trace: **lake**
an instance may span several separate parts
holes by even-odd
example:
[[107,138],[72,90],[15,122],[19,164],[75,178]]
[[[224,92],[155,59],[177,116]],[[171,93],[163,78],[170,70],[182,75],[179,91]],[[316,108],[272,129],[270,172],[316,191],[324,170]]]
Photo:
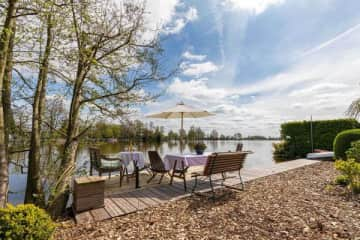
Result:
[[[273,150],[272,145],[275,141],[249,140],[244,140],[242,141],[204,141],[207,146],[206,152],[218,152],[235,151],[236,145],[240,142],[244,145],[243,150],[250,150],[255,153],[248,155],[244,168],[251,168],[258,167],[265,168],[270,167],[276,164],[272,154]],[[22,174],[17,167],[11,165],[10,170],[10,187],[9,202],[13,204],[18,204],[23,202],[24,195],[26,184],[26,173]],[[144,152],[147,159],[147,150],[157,150],[160,154],[162,156],[167,153],[180,153],[180,146],[179,142],[174,141],[172,142],[165,142],[161,144],[147,144],[141,143],[134,146],[137,150]],[[88,146],[81,146],[78,152],[77,159],[77,168],[88,171],[90,166],[89,159]],[[101,144],[100,148],[103,154],[115,154],[121,151],[125,151],[128,147],[128,144],[123,142],[111,143]],[[182,144],[183,153],[193,153],[189,144]],[[26,158],[26,156],[22,156],[22,158]]]

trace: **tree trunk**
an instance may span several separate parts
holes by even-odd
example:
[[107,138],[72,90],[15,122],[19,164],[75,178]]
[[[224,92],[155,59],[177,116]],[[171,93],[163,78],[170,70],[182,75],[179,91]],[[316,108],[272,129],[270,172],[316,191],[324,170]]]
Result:
[[[5,128],[5,120],[3,104],[3,91],[0,91],[0,154],[0,207],[4,207],[6,205],[8,193],[8,182],[9,178],[8,167],[9,162],[7,156],[6,152],[7,146]],[[5,72],[7,61],[9,54],[9,45],[12,34],[11,31],[15,22],[14,16],[16,11],[16,6],[17,0],[9,0],[5,21],[2,32],[0,38],[0,89],[3,89],[3,84]]]
[[45,51],[41,62],[39,71],[38,80],[35,92],[33,106],[32,123],[32,127],[30,147],[28,169],[27,183],[25,199],[25,203],[33,203],[39,206],[44,206],[44,195],[42,190],[41,177],[41,134],[41,123],[44,108],[46,100],[46,91],[48,72],[49,62],[49,58],[51,53],[53,37],[52,34],[51,12],[47,17],[47,37]]
[[61,174],[59,177],[58,182],[55,188],[54,194],[51,198],[51,203],[49,209],[50,214],[54,217],[60,216],[64,213],[68,199],[69,195],[69,189],[72,177],[74,173],[76,160],[76,155],[78,148],[78,141],[77,137],[79,133],[79,117],[82,97],[81,92],[82,85],[86,75],[86,71],[83,70],[82,64],[79,63],[76,80],[74,86],[71,104],[67,129],[67,134],[66,141],[64,145],[61,162]]
[[3,93],[2,98],[4,110],[5,132],[5,139],[8,144],[9,140],[9,136],[14,133],[15,126],[15,122],[12,109],[11,102],[11,85],[12,79],[13,57],[13,50],[16,28],[16,23],[15,21],[12,27],[12,34],[9,43],[9,53],[7,59],[6,67],[5,72],[3,83]]

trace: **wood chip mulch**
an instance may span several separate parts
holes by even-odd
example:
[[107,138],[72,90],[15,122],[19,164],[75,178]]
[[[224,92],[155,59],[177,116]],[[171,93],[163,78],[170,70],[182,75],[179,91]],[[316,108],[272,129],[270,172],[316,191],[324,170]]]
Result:
[[360,197],[349,196],[343,188],[335,186],[332,183],[337,173],[334,169],[333,162],[322,162],[313,165],[255,180],[246,184],[246,190],[242,192],[237,192],[230,190],[219,190],[217,194],[227,193],[226,197],[214,203],[206,198],[194,196],[129,215],[91,224],[77,225],[67,222],[61,223],[55,233],[55,239],[178,239],[320,239],[360,239]]

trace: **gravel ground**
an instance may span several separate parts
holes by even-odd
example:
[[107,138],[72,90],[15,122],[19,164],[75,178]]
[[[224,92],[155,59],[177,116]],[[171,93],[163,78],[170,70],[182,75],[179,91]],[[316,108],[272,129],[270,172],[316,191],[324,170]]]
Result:
[[219,190],[217,194],[226,193],[226,197],[213,203],[204,197],[192,197],[162,205],[159,207],[97,223],[78,225],[68,222],[62,222],[55,233],[55,239],[244,239],[248,240],[253,239],[353,239],[360,240],[360,197],[349,197],[343,188],[332,185],[331,183],[336,175],[332,162],[323,162],[309,166],[252,181],[246,184],[246,190],[242,192],[237,192],[229,190]]

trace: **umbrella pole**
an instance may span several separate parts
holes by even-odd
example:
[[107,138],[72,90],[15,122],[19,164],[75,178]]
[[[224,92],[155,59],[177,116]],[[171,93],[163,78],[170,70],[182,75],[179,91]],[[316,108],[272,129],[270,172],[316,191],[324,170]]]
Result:
[[180,153],[181,155],[183,151],[182,147],[183,149],[183,131],[184,133],[183,124],[183,114],[185,113],[181,112],[181,123],[180,138]]
[[181,138],[183,134],[183,113],[181,113]]

